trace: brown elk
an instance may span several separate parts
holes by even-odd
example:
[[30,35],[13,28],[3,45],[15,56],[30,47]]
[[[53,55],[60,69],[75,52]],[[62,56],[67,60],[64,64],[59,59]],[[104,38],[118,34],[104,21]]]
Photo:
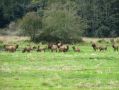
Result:
[[18,45],[4,45],[5,52],[6,51],[13,52],[17,51],[15,50],[20,46]]
[[107,50],[107,46],[100,46],[99,49],[101,51],[106,51]]
[[23,48],[22,53],[29,52],[31,52],[32,49],[33,51],[33,49],[29,44],[27,47]]
[[51,49],[53,44],[54,43],[48,43],[48,49]]
[[62,46],[64,44],[60,41],[61,42],[57,43],[58,48]]
[[114,50],[114,51],[118,51],[119,46],[117,44],[113,44],[112,47]]
[[53,44],[51,48],[52,53],[54,51],[56,51],[57,53],[58,47],[58,46],[54,44]]
[[57,45],[59,49],[59,47],[64,44],[61,43],[63,42],[57,42],[59,43],[48,43],[48,49],[51,49],[53,45]]
[[107,46],[99,45],[95,45],[97,44],[93,43],[92,46],[95,51],[97,50],[102,51],[106,51],[107,50]]
[[69,50],[69,46],[67,45],[63,45],[59,47],[59,52],[67,52]]
[[98,50],[99,50],[99,46],[97,45],[95,44],[97,43],[92,43],[92,46],[95,51]]
[[77,48],[74,46],[72,47],[75,52],[80,52],[80,48]]
[[41,48],[39,47],[41,46],[38,46],[37,51],[38,52],[44,51],[45,53],[46,48],[45,47]]

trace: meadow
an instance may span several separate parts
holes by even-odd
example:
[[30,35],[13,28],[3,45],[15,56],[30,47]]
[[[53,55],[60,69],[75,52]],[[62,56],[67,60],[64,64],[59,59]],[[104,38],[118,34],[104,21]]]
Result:
[[90,44],[78,44],[77,46],[81,47],[81,52],[75,52],[71,49],[71,45],[69,51],[65,53],[59,52],[52,52],[48,51],[44,52],[39,52],[33,51],[29,53],[22,53],[19,49],[17,52],[13,53],[6,52],[4,51],[0,51],[0,90],[119,90],[119,52],[114,52],[110,44],[107,49],[109,50],[100,52],[98,51],[95,52],[92,48]]

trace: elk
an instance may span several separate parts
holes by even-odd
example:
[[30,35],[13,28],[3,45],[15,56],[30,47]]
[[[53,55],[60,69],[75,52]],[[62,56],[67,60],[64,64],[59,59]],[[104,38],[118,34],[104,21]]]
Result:
[[118,51],[119,46],[116,44],[112,44],[112,49],[113,47],[114,51]]
[[95,51],[99,49],[99,45],[98,47],[95,43],[92,43],[92,46]]
[[99,45],[95,45],[97,44],[93,43],[92,46],[95,51],[97,50],[102,51],[106,51],[107,50],[107,46]]
[[63,45],[59,47],[59,52],[67,52],[69,50],[69,46],[67,45]]
[[61,42],[57,43],[58,48],[62,46],[64,44],[60,41]]
[[80,52],[80,48],[76,48],[74,45],[72,48],[75,52]]
[[56,51],[57,53],[58,47],[58,46],[54,44],[53,44],[51,48],[52,53],[54,51]]
[[23,48],[22,53],[28,52],[32,52],[30,51],[33,50],[33,48],[32,47],[28,45],[27,47]]
[[17,51],[15,50],[20,46],[18,45],[4,45],[5,52],[6,51],[13,52]]
[[44,47],[45,48],[40,48],[40,46],[38,46],[37,51],[38,52],[44,51],[45,53],[46,48]]
[[99,49],[101,51],[106,51],[107,50],[107,46],[100,46]]
[[53,44],[54,43],[48,43],[48,49],[51,49]]

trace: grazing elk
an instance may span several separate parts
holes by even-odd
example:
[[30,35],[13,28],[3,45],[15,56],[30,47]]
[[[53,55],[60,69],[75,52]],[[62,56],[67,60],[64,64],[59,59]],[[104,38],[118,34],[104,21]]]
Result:
[[63,45],[59,47],[59,52],[67,52],[69,50],[69,46],[67,45]]
[[118,51],[119,46],[117,44],[113,44],[112,47],[114,50],[114,51]]
[[48,43],[48,49],[51,49],[53,44],[54,43]]
[[17,51],[15,50],[20,46],[18,45],[4,45],[5,52],[6,51],[13,52]]
[[107,46],[100,46],[99,49],[101,51],[106,51],[107,50]]
[[64,44],[60,41],[61,42],[57,43],[58,48],[62,46]]
[[23,48],[22,53],[29,52],[31,52],[32,49],[33,51],[33,49],[29,44],[27,47]]
[[75,48],[75,46],[73,46],[72,49],[76,52],[80,52],[80,48]]
[[98,47],[95,43],[92,43],[92,46],[95,51],[99,49],[99,45]]
[[51,52],[56,51],[57,53],[58,47],[58,46],[54,44],[53,44],[51,48]]
[[99,45],[95,45],[97,44],[93,43],[92,46],[95,51],[99,50],[100,51],[106,51],[107,50],[107,46]]
[[44,51],[45,53],[46,48],[45,47],[41,48],[39,47],[41,46],[38,46],[37,51],[38,52]]

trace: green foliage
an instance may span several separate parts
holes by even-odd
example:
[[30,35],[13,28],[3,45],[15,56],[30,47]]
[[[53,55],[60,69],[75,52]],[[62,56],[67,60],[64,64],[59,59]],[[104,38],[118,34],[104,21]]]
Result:
[[[83,28],[80,34],[84,36],[99,37],[118,37],[119,35],[119,0],[0,0],[0,28],[3,27],[7,27],[7,25],[11,22],[23,17],[27,12],[35,11],[36,12],[42,17],[46,18],[44,22],[47,24],[50,22],[49,19],[49,17],[53,17],[57,20],[54,21],[53,19],[51,22],[51,26],[54,22],[55,23],[54,29],[56,28],[56,23],[58,24],[58,22],[61,23],[59,18],[63,18],[65,22],[66,20],[66,19],[71,18],[71,19],[72,20],[68,20],[65,23],[69,22],[69,27],[67,30],[69,33],[69,29],[70,29],[71,29],[70,25],[74,28],[72,29],[76,29],[74,32],[77,31],[81,30],[82,27],[79,26],[84,26],[85,26],[86,30],[82,34]],[[88,23],[83,23],[86,25],[82,25],[78,26],[78,25],[72,26],[74,23],[76,17],[77,19],[78,17],[77,22],[80,19],[81,22],[85,20]],[[59,34],[59,32],[58,28],[55,33],[53,29],[53,35],[50,35],[50,37],[56,38],[56,36],[54,36],[54,34],[58,33]],[[66,35],[62,28],[59,28],[60,26],[61,25],[57,25],[60,30],[60,31]],[[59,35],[58,36],[57,38],[65,40],[64,39],[64,38],[59,37]],[[47,32],[48,26],[45,29]],[[50,13],[54,13],[54,16],[52,15]],[[70,21],[74,22],[71,24]],[[78,27],[80,29],[78,30],[77,30]],[[48,12],[48,16],[46,15]],[[62,27],[63,23],[62,23],[61,27]],[[74,17],[74,18],[72,18],[70,17]],[[79,22],[76,23],[76,24],[79,23]],[[69,34],[68,38],[70,36]],[[88,24],[88,29],[87,27]],[[72,31],[71,33],[73,34]],[[77,36],[76,34],[76,36],[75,39]],[[75,12],[75,16],[74,14]],[[67,17],[66,16],[67,13]],[[64,14],[64,18],[63,16]],[[72,21],[73,19],[74,21]],[[74,34],[73,36],[75,36]],[[46,22],[47,21],[49,22]],[[50,26],[49,27],[50,29]]]
[[108,26],[101,26],[97,29],[98,30],[94,32],[97,33],[94,35],[101,37],[105,37],[103,36],[108,37],[109,36],[109,32],[110,30]]
[[[63,41],[65,42],[69,42],[71,40],[76,40],[80,39],[80,37],[83,31],[86,27],[85,22],[84,24],[85,20],[84,22],[83,19],[76,14],[76,3],[72,2],[68,2],[64,4],[60,3],[56,3],[52,4],[49,6],[48,5],[48,9],[44,11],[43,23],[44,25],[44,30],[43,34],[47,35],[45,36],[48,37],[46,36],[51,37],[58,38],[58,39]],[[73,7],[70,7],[71,6]]]
[[4,27],[5,26],[9,23],[11,22],[9,21],[12,21],[22,17],[26,12],[26,8],[25,7],[29,4],[31,0],[0,0],[0,27]]
[[25,16],[25,18],[24,16],[22,20],[21,21],[21,27],[24,31],[22,32],[26,35],[29,35],[31,38],[31,40],[34,40],[37,34],[37,33],[41,31],[42,23],[42,18],[35,12],[31,12],[29,14],[28,12]]
[[109,36],[114,37],[119,36],[119,24],[118,26],[119,22],[119,18],[118,20],[119,14],[119,0],[75,0],[79,5],[79,11],[78,9],[79,13],[78,14],[83,18],[85,18],[88,22],[89,28],[86,30],[85,35],[88,36],[104,37],[111,37]]

